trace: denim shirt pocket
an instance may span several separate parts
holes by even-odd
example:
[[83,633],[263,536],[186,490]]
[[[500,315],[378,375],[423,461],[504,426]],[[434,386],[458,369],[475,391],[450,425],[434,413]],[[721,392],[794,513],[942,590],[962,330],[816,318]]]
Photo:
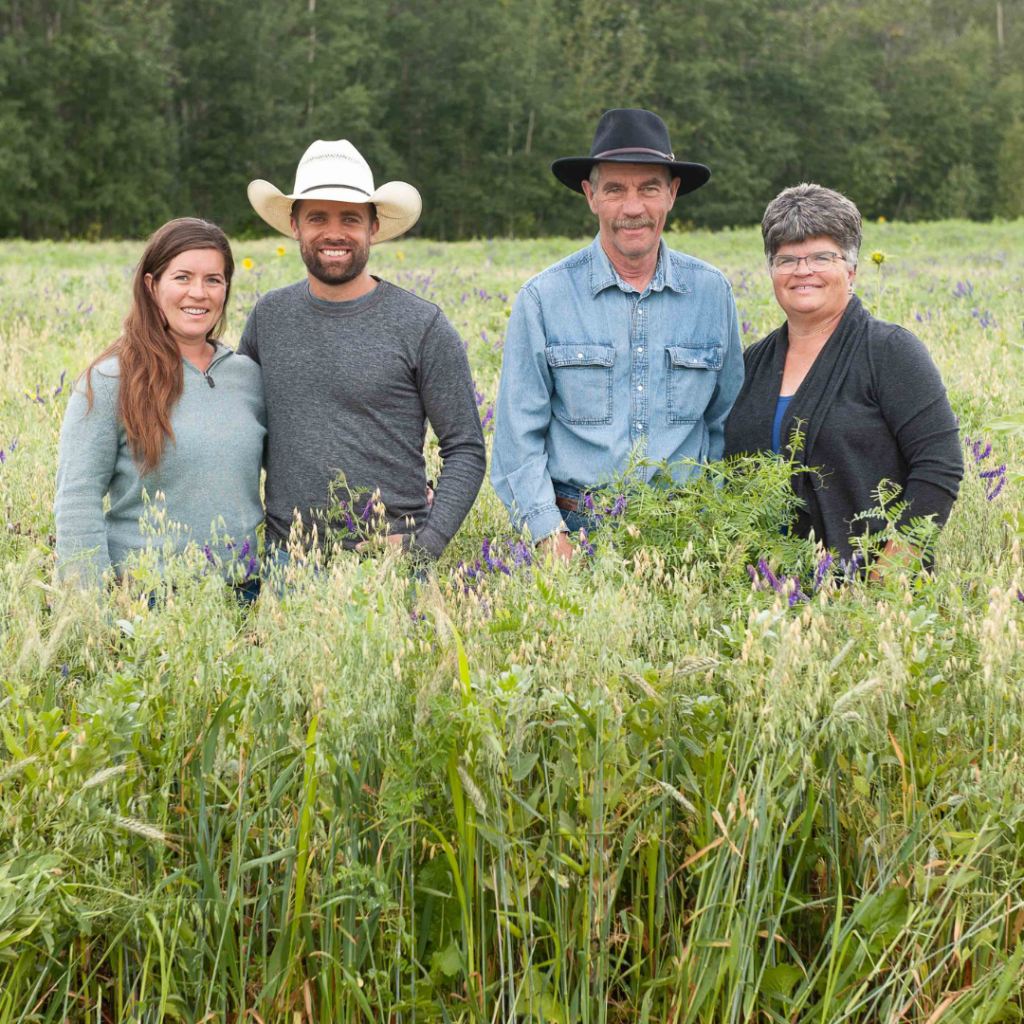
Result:
[[713,343],[703,345],[666,347],[667,373],[667,384],[666,389],[668,422],[674,424],[693,423],[702,418],[713,394],[723,362],[723,350],[721,346]]
[[591,425],[610,424],[612,419],[613,364],[616,350],[609,346],[589,344],[556,344],[546,347],[546,358],[554,383],[554,393],[552,397],[552,414],[563,423],[573,425]]

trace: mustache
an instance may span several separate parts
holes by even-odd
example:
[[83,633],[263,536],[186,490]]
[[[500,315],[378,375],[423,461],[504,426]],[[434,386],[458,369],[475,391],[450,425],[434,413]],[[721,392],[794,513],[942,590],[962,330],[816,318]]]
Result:
[[612,226],[614,230],[629,229],[654,228],[655,224],[654,220],[645,216],[638,216],[636,217],[625,217],[619,218],[613,221]]

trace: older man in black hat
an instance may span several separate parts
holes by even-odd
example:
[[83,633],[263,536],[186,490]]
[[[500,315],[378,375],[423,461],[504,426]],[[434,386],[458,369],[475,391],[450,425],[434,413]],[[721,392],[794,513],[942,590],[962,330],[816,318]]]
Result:
[[601,229],[593,243],[530,279],[519,292],[508,326],[497,405],[491,480],[518,530],[526,527],[533,541],[567,558],[575,550],[568,533],[594,527],[586,497],[642,459],[635,476],[647,482],[663,460],[679,484],[698,471],[701,462],[722,458],[724,423],[743,380],[743,362],[736,308],[729,282],[716,268],[668,248],[660,235],[677,196],[700,188],[711,176],[707,166],[675,160],[664,121],[651,111],[618,108],[604,113],[598,124],[589,157],[557,159],[551,167],[558,180],[586,197]]

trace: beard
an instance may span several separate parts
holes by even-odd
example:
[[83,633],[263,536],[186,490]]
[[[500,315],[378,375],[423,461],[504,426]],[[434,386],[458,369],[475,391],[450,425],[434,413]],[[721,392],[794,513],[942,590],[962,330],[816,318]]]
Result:
[[320,257],[317,250],[323,246],[319,244],[309,245],[300,241],[300,252],[307,269],[317,280],[326,285],[337,285],[344,284],[360,276],[368,263],[370,251],[369,242],[349,244],[343,247],[351,250],[351,261],[345,265],[324,262]]

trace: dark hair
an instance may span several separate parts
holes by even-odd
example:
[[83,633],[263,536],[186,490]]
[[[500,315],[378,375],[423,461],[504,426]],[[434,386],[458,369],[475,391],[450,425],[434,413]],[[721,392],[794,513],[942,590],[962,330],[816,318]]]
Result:
[[86,389],[90,411],[93,399],[91,372],[103,360],[116,355],[119,362],[118,412],[136,463],[144,474],[159,467],[165,440],[174,436],[170,421],[172,409],[182,393],[184,381],[180,351],[170,334],[156,299],[146,281],[147,274],[158,281],[172,260],[186,251],[211,248],[220,252],[224,260],[225,300],[221,316],[208,337],[217,337],[224,327],[234,266],[230,245],[224,232],[214,224],[198,218],[179,218],[166,223],[152,235],[135,272],[132,288],[133,304],[124,322],[122,335],[92,362],[85,371]]
[[[302,203],[306,200],[297,199],[293,201],[290,214],[293,219],[298,220],[298,216]],[[370,201],[369,205],[370,213],[370,222],[371,226],[375,220],[379,221],[376,204]]]

